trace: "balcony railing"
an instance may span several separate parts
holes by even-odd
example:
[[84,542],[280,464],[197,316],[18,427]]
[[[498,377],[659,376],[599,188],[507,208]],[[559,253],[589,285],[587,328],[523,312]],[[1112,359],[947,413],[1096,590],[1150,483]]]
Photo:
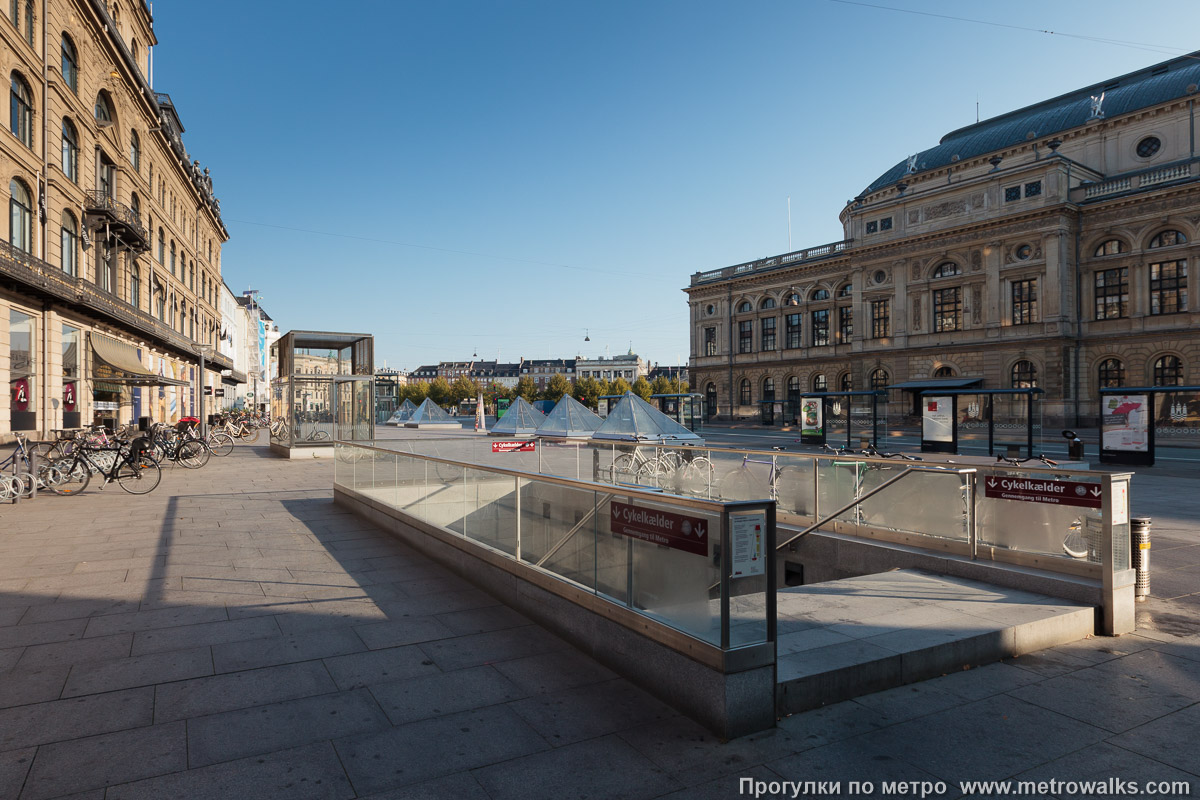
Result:
[[1129,192],[1138,191],[1165,184],[1193,179],[1197,176],[1193,168],[1194,160],[1190,162],[1171,164],[1112,177],[1106,180],[1092,183],[1086,182],[1072,190],[1072,199],[1076,201],[1099,199]]
[[148,234],[137,213],[129,207],[117,201],[109,193],[99,190],[88,190],[86,194],[85,209],[89,214],[102,218],[108,224],[116,228],[118,237],[132,245],[137,249],[143,251],[149,248]]
[[735,277],[766,270],[829,258],[844,253],[854,240],[844,240],[762,259],[716,270],[693,274],[691,278],[691,286]]

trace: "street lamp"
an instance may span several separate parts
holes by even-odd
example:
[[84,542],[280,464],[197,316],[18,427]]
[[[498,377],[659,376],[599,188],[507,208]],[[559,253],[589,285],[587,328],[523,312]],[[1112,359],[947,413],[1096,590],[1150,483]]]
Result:
[[204,398],[205,380],[204,381],[206,359],[215,349],[214,345],[197,343],[196,348],[199,359],[199,366],[197,395],[198,401],[198,413],[201,437],[206,438],[207,433]]

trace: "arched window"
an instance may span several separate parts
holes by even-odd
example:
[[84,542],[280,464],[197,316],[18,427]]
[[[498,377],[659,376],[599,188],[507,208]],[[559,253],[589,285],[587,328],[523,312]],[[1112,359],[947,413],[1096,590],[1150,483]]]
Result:
[[1148,245],[1149,249],[1153,249],[1178,245],[1187,243],[1187,236],[1180,231],[1176,230],[1167,230],[1159,233],[1153,237]]
[[1033,363],[1027,360],[1019,360],[1011,367],[1011,388],[1036,388],[1037,384],[1037,368]]
[[62,125],[62,169],[65,176],[73,182],[78,182],[78,139],[75,127],[69,119],[64,118]]
[[1125,369],[1123,363],[1119,359],[1113,358],[1108,358],[1101,361],[1098,367],[1098,384],[1099,388],[1116,388],[1125,385]]
[[955,276],[960,274],[959,266],[953,262],[947,261],[938,265],[931,276],[933,278],[941,278]]
[[770,309],[775,308],[776,304],[773,298],[769,297],[764,299],[760,305],[760,309]]
[[828,290],[822,289],[818,289],[813,292],[810,300],[814,302],[819,301],[828,300],[830,296]]
[[954,368],[949,366],[939,366],[934,372],[932,377],[937,378],[942,378],[955,377],[956,375]]
[[706,385],[705,393],[706,411],[708,416],[715,416],[717,405],[717,389],[715,384],[710,382]]
[[822,373],[817,373],[812,380],[812,390],[815,392],[825,392],[828,388],[827,377]]
[[94,117],[101,127],[109,127],[114,123],[110,106],[105,94],[102,92],[97,94],[94,109]]
[[841,375],[839,379],[839,391],[853,391],[853,379],[851,373],[848,372]]
[[27,147],[32,147],[32,96],[27,84],[15,70],[11,75],[10,131]]
[[25,37],[28,44],[32,46],[34,43],[34,23],[33,0],[26,0],[25,7]]
[[63,80],[73,93],[78,93],[78,60],[75,47],[70,38],[64,34],[61,41],[61,69]]
[[1125,244],[1121,240],[1115,239],[1110,239],[1103,242],[1095,248],[1094,257],[1100,257],[1114,255],[1126,252]]
[[165,322],[165,309],[166,303],[165,290],[161,282],[155,279],[153,283],[153,298],[156,308],[156,315],[159,320]]
[[176,245],[173,239],[170,243],[170,254],[169,267],[172,275],[176,275]]
[[136,131],[131,131],[130,148],[130,162],[135,172],[140,172],[140,157],[141,149],[139,136]]
[[775,383],[773,377],[767,377],[763,379],[762,396],[762,400],[765,402],[773,402],[775,399]]
[[837,296],[840,297],[852,297],[852,285],[848,283],[842,286],[838,291]]
[[870,380],[870,388],[873,390],[885,389],[890,383],[890,377],[887,371],[882,368],[877,368],[871,373]]
[[189,289],[195,294],[195,285],[194,262],[190,262],[188,269],[188,275]]
[[165,246],[164,230],[160,227],[158,230],[158,238],[157,259],[160,264],[164,264]]
[[739,401],[741,405],[750,405],[752,400],[751,393],[751,382],[747,379],[743,379],[740,384],[740,394]]
[[1183,376],[1182,363],[1177,356],[1166,355],[1156,360],[1153,367],[1153,386],[1172,386],[1183,385]]
[[792,291],[784,298],[784,304],[788,306],[799,306],[801,303],[801,298],[798,292]]
[[787,377],[787,393],[788,399],[798,399],[801,393],[801,387],[799,378],[795,376]]
[[131,210],[136,221],[140,222],[140,199],[136,192],[131,193]]
[[77,276],[78,228],[74,217],[69,211],[63,210],[61,218],[61,262],[62,270],[68,275]]
[[14,179],[10,182],[10,243],[14,248],[28,253],[32,253],[32,201],[30,191],[21,181]]
[[748,301],[744,301],[739,304],[737,309],[738,313],[744,313],[752,311],[752,304]]

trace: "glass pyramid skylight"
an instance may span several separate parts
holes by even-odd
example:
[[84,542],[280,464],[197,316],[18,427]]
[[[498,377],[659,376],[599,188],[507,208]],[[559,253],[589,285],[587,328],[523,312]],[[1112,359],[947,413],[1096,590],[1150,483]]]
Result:
[[417,407],[410,399],[406,398],[401,406],[388,419],[385,424],[399,425],[411,418],[412,414],[416,412]]
[[598,439],[611,439],[627,441],[647,441],[668,443],[676,441],[703,443],[702,438],[670,418],[630,391],[625,394],[591,438]]
[[543,421],[536,431],[537,436],[588,438],[604,423],[602,419],[570,395],[564,395]]
[[547,417],[535,408],[522,397],[518,397],[500,419],[493,426],[491,433],[505,435],[532,435]]

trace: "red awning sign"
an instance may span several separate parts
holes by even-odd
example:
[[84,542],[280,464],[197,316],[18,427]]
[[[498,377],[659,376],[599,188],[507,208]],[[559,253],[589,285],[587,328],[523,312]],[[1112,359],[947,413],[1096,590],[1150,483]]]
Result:
[[498,441],[492,442],[492,453],[511,452],[527,452],[535,450],[535,442],[531,440],[527,441]]
[[627,504],[613,501],[611,505],[610,530],[615,533],[639,539],[645,542],[704,556],[709,555],[708,536],[708,521],[702,518],[690,517],[654,509]]
[[986,497],[1010,500],[1102,509],[1102,492],[1101,484],[1056,480],[1045,480],[1030,478],[1019,478],[990,476],[984,479]]

